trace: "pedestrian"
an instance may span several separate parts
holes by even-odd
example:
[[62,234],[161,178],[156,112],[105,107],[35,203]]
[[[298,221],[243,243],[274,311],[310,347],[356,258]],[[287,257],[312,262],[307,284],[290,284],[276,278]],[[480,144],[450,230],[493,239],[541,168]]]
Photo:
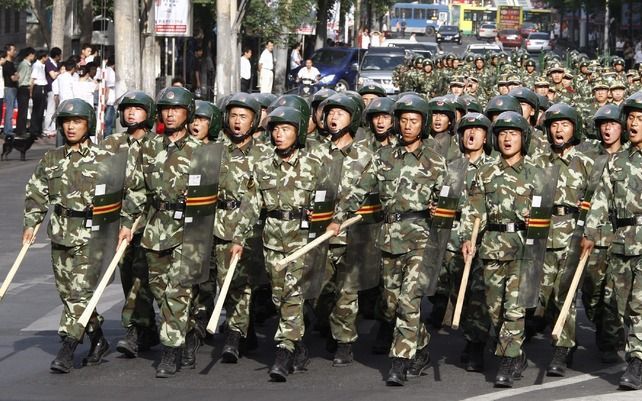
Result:
[[[70,57],[61,67],[60,72],[52,83],[52,91],[54,94],[54,101],[57,108],[63,101],[74,98],[74,75],[77,67],[77,63],[75,59]],[[56,146],[61,146],[64,139],[59,130],[56,133]]]
[[0,124],[2,124],[3,120],[4,93],[5,89],[3,71],[3,66],[7,60],[6,56],[6,52],[4,49],[0,49]]
[[17,99],[18,113],[16,125],[16,135],[23,136],[27,133],[27,120],[29,108],[29,102],[31,95],[31,91],[32,79],[31,75],[32,71],[32,64],[36,57],[36,53],[35,49],[31,47],[26,48],[21,50],[18,58],[21,60],[18,66],[18,73],[19,79],[18,84]]
[[625,70],[629,70],[629,69],[633,68],[635,55],[635,50],[630,40],[627,40],[624,47],[623,52],[623,57],[625,61]]
[[274,58],[272,53],[273,51],[274,45],[272,41],[268,40],[262,53],[259,59],[258,66],[259,84],[261,93],[272,93],[273,80],[274,74]]
[[361,35],[361,48],[364,49],[368,49],[370,46],[370,42],[371,42],[368,28],[364,29]]
[[79,98],[84,100],[95,108],[94,98],[98,89],[98,85],[94,78],[95,78],[97,71],[97,66],[91,62],[83,65],[81,69],[81,75],[78,81],[73,81],[73,93],[75,98]]
[[192,79],[190,81],[194,93],[197,98],[200,98],[202,82],[203,82],[202,75],[202,70],[204,59],[204,50],[202,46],[198,46],[194,51],[193,63],[192,67],[193,73]]
[[4,127],[5,140],[9,140],[14,137],[13,128],[13,117],[18,89],[18,74],[14,62],[17,54],[17,50],[14,44],[10,43],[10,44],[5,45],[6,56],[6,60],[3,66],[2,72],[3,74],[5,91],[4,92],[5,115],[4,122],[5,120]]
[[31,113],[30,132],[31,136],[35,138],[43,136],[43,128],[44,114],[47,102],[47,84],[45,63],[48,57],[48,54],[46,50],[38,50],[35,57],[36,59],[32,67],[31,79],[32,81],[32,109]]
[[47,136],[51,136],[55,135],[54,113],[56,109],[56,104],[53,89],[53,83],[60,72],[60,65],[62,58],[62,52],[60,48],[55,47],[50,50],[49,57],[45,64],[45,71],[47,82],[47,104],[45,114],[43,131]]
[[303,59],[302,55],[301,54],[301,49],[302,45],[300,42],[296,43],[291,51],[290,56],[290,61],[289,66],[291,71],[297,68],[302,65]]
[[240,88],[241,92],[251,93],[251,80],[252,76],[251,65],[252,49],[248,47],[245,47],[242,55],[240,61]]
[[81,67],[90,62],[93,60],[92,54],[93,50],[92,46],[88,43],[84,43],[81,48],[78,61],[77,60],[78,67]]
[[102,75],[105,83],[106,99],[106,105],[104,117],[105,130],[102,138],[106,138],[111,135],[115,124],[115,109],[116,93],[115,88],[116,84],[115,61],[114,55],[110,55],[107,59],[106,65]]
[[85,329],[77,322],[87,307],[100,275],[100,268],[92,260],[89,252],[92,231],[91,226],[91,209],[96,187],[96,166],[102,160],[109,157],[110,153],[95,146],[89,139],[89,133],[95,130],[95,114],[92,106],[79,99],[71,99],[61,103],[56,115],[56,126],[66,140],[64,146],[48,151],[38,164],[26,187],[23,244],[30,244],[34,235],[34,227],[43,222],[50,206],[53,210],[48,229],[52,247],[52,260],[55,283],[63,305],[58,333],[62,341],[62,346],[49,368],[56,373],[69,373],[73,367],[73,353],[86,334],[91,339],[91,349],[82,364],[87,366],[100,364],[104,355],[109,351],[109,345],[101,329],[103,318],[94,309]]

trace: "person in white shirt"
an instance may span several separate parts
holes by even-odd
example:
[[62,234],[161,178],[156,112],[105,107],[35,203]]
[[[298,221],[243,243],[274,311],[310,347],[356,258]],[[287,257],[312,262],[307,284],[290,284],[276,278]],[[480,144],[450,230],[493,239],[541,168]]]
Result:
[[240,59],[240,88],[242,92],[251,93],[251,77],[252,73],[250,60],[252,56],[252,50],[249,48],[245,48],[243,54]]
[[[73,91],[75,98],[79,98],[85,101],[94,107],[95,94],[98,89],[98,85],[94,78],[98,69],[94,63],[87,63],[82,68],[83,73],[79,80],[73,83]],[[90,133],[92,136],[94,133]]]
[[50,50],[48,59],[45,64],[45,71],[48,84],[47,89],[47,104],[45,114],[43,130],[47,136],[55,136],[56,130],[54,116],[56,106],[53,89],[53,84],[59,73],[59,65],[62,59],[62,52],[60,48],[55,47]]
[[311,80],[316,83],[320,77],[320,73],[318,69],[314,67],[311,59],[306,59],[305,63],[305,67],[300,69],[297,74],[297,82],[301,82],[303,80]]
[[297,68],[301,65],[302,61],[302,57],[300,51],[301,47],[301,43],[297,43],[293,48],[290,55],[290,70],[293,70]]
[[106,95],[105,122],[105,127],[103,135],[103,139],[112,134],[115,122],[115,107],[116,95],[115,91],[116,83],[115,62],[113,54],[107,60],[105,68],[103,72],[103,78],[105,82]]
[[2,67],[6,60],[6,51],[2,49],[0,49],[0,123],[2,120],[2,113],[4,98],[4,78],[2,72]]
[[364,29],[361,40],[361,48],[366,49],[368,49],[370,46],[370,38],[368,29]]
[[274,45],[272,41],[268,41],[260,57],[258,66],[260,93],[272,93],[273,80],[274,72],[274,61],[272,52]]
[[31,98],[32,100],[32,109],[31,116],[30,133],[32,137],[40,137],[43,133],[43,125],[45,108],[47,103],[47,82],[45,70],[45,65],[48,55],[47,50],[38,50],[36,53],[36,60],[32,66],[31,78],[32,92]]

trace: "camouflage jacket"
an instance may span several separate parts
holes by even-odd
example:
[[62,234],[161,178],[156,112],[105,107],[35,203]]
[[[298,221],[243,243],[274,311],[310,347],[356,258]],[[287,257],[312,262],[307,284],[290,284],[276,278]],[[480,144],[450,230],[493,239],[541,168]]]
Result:
[[252,228],[259,218],[261,209],[265,209],[268,213],[274,211],[289,211],[300,217],[289,220],[282,220],[268,216],[265,221],[263,232],[263,245],[267,248],[278,251],[288,253],[308,243],[308,230],[301,226],[303,221],[307,219],[306,211],[310,208],[322,169],[321,161],[307,152],[300,150],[296,150],[287,162],[274,152],[272,157],[266,157],[257,162],[254,167],[257,184],[245,193],[242,202],[239,217],[239,222],[234,231],[234,242],[242,244],[245,239],[252,234]]
[[[632,146],[613,155],[609,162],[603,175],[602,180],[592,200],[591,210],[588,215],[586,224],[585,235],[590,239],[597,242],[600,238],[600,228],[609,218],[609,212],[617,219],[629,218],[642,216],[642,199],[640,195],[642,191],[642,149]],[[637,256],[642,255],[642,224],[617,227],[609,250],[615,254],[629,256]]]
[[374,133],[367,127],[362,138],[355,138],[355,142],[363,146],[375,154],[380,148],[385,147],[395,146],[398,141],[397,137],[392,132],[389,136],[388,144],[384,145],[381,141],[377,140]]
[[444,158],[446,162],[449,162],[459,158],[462,156],[458,140],[458,135],[452,135],[447,132],[443,132],[433,136],[432,133],[430,138],[427,142],[428,146],[431,146],[433,150],[439,154]]
[[[376,177],[374,161],[375,155],[361,144],[354,142],[340,150],[333,142],[328,142],[312,150],[312,155],[319,159],[326,168],[339,158],[342,162],[341,176],[337,191],[337,204],[341,203],[343,207],[335,209],[333,221],[340,224],[348,218],[351,213],[355,213],[365,201],[367,194],[373,191],[376,187]],[[338,236],[331,239],[329,243],[337,245],[345,245],[347,240],[345,231]]]
[[157,136],[145,142],[142,147],[141,154],[141,166],[136,169],[127,186],[124,205],[121,215],[121,226],[131,228],[134,218],[143,212],[147,204],[147,224],[143,233],[141,245],[145,248],[157,251],[170,249],[182,243],[184,215],[171,210],[158,210],[154,204],[158,201],[174,203],[184,203],[187,191],[192,153],[197,147],[202,146],[201,142],[188,134],[175,142],[171,142],[167,136]]
[[501,156],[497,161],[491,162],[483,166],[476,175],[470,188],[467,201],[462,211],[460,235],[462,242],[471,238],[475,218],[480,217],[480,228],[481,244],[478,255],[481,259],[500,260],[513,260],[521,258],[526,231],[509,232],[491,231],[486,230],[488,224],[524,223],[531,207],[531,202],[534,189],[533,178],[537,172],[538,167],[525,158],[511,166]]
[[[261,158],[269,157],[270,151],[267,145],[252,138],[247,144],[240,148],[234,144],[229,143],[223,151],[219,176],[218,202],[237,202],[240,206],[246,192],[254,189],[256,185],[256,177],[254,173],[254,166]],[[222,240],[231,241],[234,237],[234,227],[240,223],[242,218],[239,213],[240,209],[238,206],[230,209],[218,208],[215,216],[214,235]]]
[[429,220],[431,204],[436,202],[446,174],[446,164],[445,159],[431,148],[427,143],[423,142],[419,148],[413,152],[408,152],[403,145],[399,144],[394,147],[386,147],[379,149],[377,161],[377,176],[379,183],[379,192],[385,215],[392,215],[396,213],[425,212],[426,218],[419,218],[407,219],[389,223],[385,221],[377,238],[376,245],[383,251],[397,255],[425,247],[428,241],[430,224]]
[[[540,167],[545,168],[551,165],[556,165],[560,166],[560,170],[554,202],[554,208],[562,206],[574,208],[578,208],[587,190],[588,180],[593,164],[593,159],[587,155],[578,150],[575,145],[566,150],[562,156],[557,153],[552,151],[548,154],[534,160]],[[547,244],[547,249],[561,249],[567,247],[569,243],[575,227],[577,214],[570,213],[562,216],[553,215],[551,220],[552,224],[549,233]]]
[[[96,167],[97,163],[111,156],[111,153],[96,146],[89,139],[81,144],[79,151],[72,150],[69,146],[65,145],[47,152],[37,165],[35,170],[26,187],[24,218],[24,227],[34,227],[43,221],[49,206],[56,206],[75,211],[85,211],[90,209],[92,205],[95,191],[97,171]],[[62,216],[56,213],[52,213],[48,227],[48,235],[53,243],[71,247],[87,243],[91,235],[91,229],[84,218]]]
[[532,128],[531,135],[528,152],[528,157],[532,159],[540,157],[550,152],[550,145],[543,131],[538,128]]

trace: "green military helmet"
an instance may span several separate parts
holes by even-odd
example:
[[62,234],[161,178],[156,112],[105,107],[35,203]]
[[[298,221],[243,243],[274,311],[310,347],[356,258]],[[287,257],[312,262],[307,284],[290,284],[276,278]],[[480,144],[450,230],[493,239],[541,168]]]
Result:
[[429,103],[420,95],[411,93],[400,97],[394,104],[394,124],[396,133],[401,136],[401,133],[399,125],[399,117],[401,113],[408,112],[419,113],[422,117],[421,138],[428,138],[431,121],[431,111]]
[[531,135],[531,128],[527,120],[520,113],[512,111],[506,111],[501,113],[500,113],[495,121],[492,125],[493,139],[493,145],[495,150],[499,151],[499,142],[496,137],[497,137],[500,131],[507,129],[518,129],[522,134],[522,142],[521,151],[522,155],[526,155],[529,147]]
[[539,109],[541,112],[545,112],[552,104],[550,100],[547,96],[537,94],[538,99],[538,103]]
[[[269,114],[278,107],[283,106],[287,106],[292,107],[300,111],[304,117],[306,117],[309,119],[311,112],[310,107],[306,100],[300,96],[292,94],[280,95],[276,100],[271,103],[267,109],[267,113]],[[307,134],[308,124],[308,120],[306,120],[304,125],[299,128],[303,129]]]
[[481,54],[475,54],[473,57],[473,62],[475,63],[477,62],[475,61],[482,60],[485,64],[486,60]]
[[551,63],[548,68],[546,74],[549,75],[555,72],[558,72],[565,73],[565,69],[561,63],[556,61],[555,62],[551,62]]
[[[561,120],[569,120],[573,123],[574,129],[573,136],[569,143],[572,145],[576,145],[580,143],[582,136],[582,121],[579,114],[575,108],[565,103],[561,102],[553,105],[545,112],[543,124],[544,131],[550,144],[554,146],[554,142],[550,127],[553,122]],[[565,144],[561,146],[567,145]]]
[[361,117],[366,107],[365,103],[363,99],[359,93],[355,91],[348,90],[343,92],[354,100],[358,107],[357,112]]
[[536,93],[529,89],[525,87],[518,87],[513,89],[509,92],[509,96],[515,97],[520,103],[523,102],[528,104],[534,109],[535,113],[530,119],[530,122],[533,127],[537,123],[539,111],[539,99]]
[[[156,117],[156,106],[152,97],[141,91],[128,91],[118,101],[117,111],[118,111],[120,123],[123,127],[129,127],[130,125],[126,123],[124,114],[123,113],[126,108],[131,106],[140,107],[144,109],[147,115],[145,121],[139,125],[143,127],[149,129],[153,128]],[[140,124],[134,124],[137,126]]]
[[454,128],[456,121],[456,107],[453,101],[445,96],[441,97],[436,97],[432,99],[427,103],[430,109],[431,117],[436,113],[441,113],[447,115],[449,119],[450,124],[448,129],[450,134],[454,134]]
[[262,109],[267,109],[277,98],[277,96],[273,94],[269,93],[255,93],[251,95],[260,103]]
[[445,98],[452,102],[455,107],[455,110],[460,112],[461,117],[462,116],[467,113],[467,105],[466,101],[461,97],[463,96],[457,96],[453,94],[448,94],[444,96]]
[[307,131],[302,128],[307,127],[307,117],[299,110],[293,107],[287,106],[279,106],[273,110],[268,114],[267,127],[272,142],[274,145],[274,140],[272,137],[271,132],[274,128],[274,126],[283,123],[292,125],[296,127],[297,133],[296,146],[299,148],[304,148],[307,135]]
[[471,54],[467,54],[469,55],[466,55],[465,59],[466,63],[472,63],[474,60],[474,56]]
[[614,67],[617,65],[625,66],[625,60],[620,57],[615,57],[612,62],[612,67]]
[[[188,112],[187,120],[186,123],[190,123],[193,119],[195,107],[195,99],[192,92],[183,87],[166,87],[159,92],[156,101],[157,110],[161,111],[163,109],[167,107],[180,107],[185,108]],[[158,116],[160,121],[161,114],[159,111]]]
[[211,140],[216,140],[220,131],[222,128],[222,114],[219,108],[214,104],[210,102],[201,100],[195,100],[195,117],[201,117],[205,118],[209,120],[209,125],[208,138]]
[[226,132],[231,134],[232,130],[229,126],[229,113],[231,109],[236,107],[243,108],[253,111],[253,119],[249,131],[243,135],[243,138],[253,134],[259,127],[261,116],[261,105],[251,94],[240,92],[231,96],[227,101],[224,109],[223,118],[223,126]]
[[323,102],[323,110],[322,114],[323,116],[324,126],[327,130],[328,125],[327,120],[330,110],[334,108],[340,108],[348,112],[351,117],[350,122],[346,128],[341,133],[346,131],[353,135],[356,133],[360,125],[362,114],[362,109],[358,103],[350,96],[344,92],[340,92],[330,97]]
[[386,114],[394,116],[394,108],[395,102],[388,97],[378,97],[380,98],[373,99],[366,108],[364,112],[364,119],[366,123],[370,128],[373,133],[376,133],[375,128],[372,119],[375,115],[382,114]]
[[463,143],[463,133],[467,128],[480,127],[486,130],[486,142],[483,146],[484,152],[488,155],[491,153],[492,149],[491,125],[492,125],[491,121],[484,115],[478,112],[468,112],[460,119],[457,129],[457,133],[459,137],[458,142],[459,142],[460,150],[463,154],[465,151]]
[[455,60],[457,58],[455,54],[451,52],[446,55],[446,60]]
[[528,67],[531,66],[535,68],[536,68],[536,64],[534,60],[530,59],[527,59],[524,63],[524,67]]
[[638,91],[633,94],[624,100],[621,106],[622,121],[626,124],[630,113],[634,111],[638,112],[642,112],[642,91]]
[[433,60],[429,58],[425,58],[423,62],[423,68],[424,68],[429,65],[432,67],[434,67],[434,65]]
[[466,108],[467,112],[472,112],[483,113],[483,109],[481,105],[477,99],[472,96],[468,94],[463,95],[459,97],[466,103]]
[[494,116],[506,111],[511,111],[516,112],[522,114],[522,109],[519,100],[512,96],[508,95],[499,95],[494,97],[489,100],[483,113],[492,121]]
[[418,56],[413,59],[413,66],[416,68],[423,68],[424,57]]
[[328,88],[322,88],[314,93],[310,99],[310,106],[313,111],[318,107],[320,103],[328,98],[333,95],[337,93],[337,92],[332,89]]
[[592,91],[600,90],[605,89],[603,90],[608,90],[610,87],[606,80],[602,79],[596,79],[593,84],[592,87]]
[[221,110],[223,110],[226,108],[227,102],[228,102],[232,95],[230,94],[219,98],[218,97],[216,103],[217,107]]
[[579,63],[579,67],[580,69],[584,67],[587,67],[587,69],[590,65],[590,61],[588,60],[584,60]]
[[59,105],[56,111],[55,120],[58,132],[64,139],[63,119],[70,117],[79,117],[86,120],[88,126],[87,131],[83,138],[87,137],[95,133],[96,129],[96,117],[94,108],[90,104],[79,98],[74,98],[65,100]]
[[607,104],[599,108],[596,112],[593,117],[597,139],[602,140],[602,136],[600,128],[601,124],[608,121],[614,121],[620,124],[622,128],[621,139],[622,144],[627,141],[628,137],[626,129],[626,122],[621,118],[623,117],[620,106],[612,103],[607,103]]
[[362,86],[358,91],[358,95],[372,94],[376,95],[380,97],[385,97],[387,94],[385,90],[381,85],[374,83],[369,83],[367,84]]

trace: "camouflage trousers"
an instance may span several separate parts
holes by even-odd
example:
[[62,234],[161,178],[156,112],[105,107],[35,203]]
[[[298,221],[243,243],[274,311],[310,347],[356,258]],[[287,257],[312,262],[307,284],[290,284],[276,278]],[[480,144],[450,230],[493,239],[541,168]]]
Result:
[[627,256],[616,254],[610,254],[608,258],[609,271],[608,273],[614,289],[618,312],[621,318],[624,322],[628,330],[628,335],[626,339],[626,350],[628,357],[642,359],[642,256]]
[[[559,290],[562,279],[565,276],[564,271],[567,258],[567,250],[565,249],[547,249],[545,256],[543,268],[543,277],[540,284],[539,303],[536,313],[537,316],[544,316],[548,324],[552,327],[554,326],[565,299],[559,295]],[[576,345],[575,338],[576,314],[575,299],[571,304],[567,318],[559,338],[554,345],[559,347],[572,348]]]
[[121,316],[121,320],[123,327],[135,326],[139,328],[155,327],[155,313],[153,304],[154,298],[149,287],[149,276],[148,267],[145,255],[145,251],[140,245],[142,233],[134,236],[132,241],[125,251],[123,258],[119,264],[121,281],[126,301],[123,307]]
[[[252,290],[249,273],[248,257],[252,250],[246,249],[237,265],[225,299],[224,306],[226,313],[226,329],[239,332],[244,339],[247,335],[250,318],[250,310]],[[216,261],[216,267],[217,273],[216,278],[219,289],[221,288],[227,274],[230,262],[230,250],[232,242],[217,239],[213,250],[214,252],[212,256]]]
[[317,313],[318,317],[321,321],[325,320],[327,315],[332,336],[338,343],[352,343],[356,341],[358,337],[356,322],[359,307],[358,300],[358,290],[354,288],[346,288],[340,281],[340,269],[346,269],[345,260],[346,246],[342,245],[331,245],[328,254],[328,259],[326,263],[324,282],[322,291],[317,302]]
[[[85,332],[85,328],[78,324],[78,320],[84,311],[93,294],[99,278],[100,271],[91,265],[88,253],[88,245],[84,245],[69,247],[52,242],[52,263],[56,287],[63,305],[63,309],[60,320],[58,334],[62,337],[71,337],[81,342]],[[104,319],[94,310],[86,328],[87,333],[99,329]]]
[[587,264],[582,286],[582,300],[587,316],[596,326],[596,343],[599,350],[604,351],[620,350],[624,348],[624,333],[623,324],[617,312],[617,303],[612,282],[611,274],[607,273],[609,269],[607,262],[608,247],[595,247]]
[[149,269],[149,281],[150,289],[159,306],[160,312],[160,338],[163,345],[171,347],[179,347],[183,345],[187,330],[192,292],[192,286],[182,284],[181,264],[182,252],[182,244],[168,250],[158,251],[146,249],[146,258]]
[[265,261],[268,275],[271,283],[272,295],[272,301],[276,308],[279,318],[278,326],[274,338],[278,346],[294,352],[295,342],[299,341],[304,337],[305,327],[303,313],[303,309],[304,299],[301,286],[301,280],[305,263],[305,258],[300,258],[290,263],[282,270],[277,272],[274,265],[289,254],[287,253],[273,250],[268,248],[264,248]]
[[525,335],[525,308],[518,303],[520,272],[520,260],[503,261],[493,260],[483,260],[483,274],[485,285],[486,302],[491,322],[494,326],[497,339],[497,346],[494,354],[501,357],[516,357],[520,355]]
[[389,356],[409,359],[413,359],[418,349],[422,349],[428,345],[430,337],[420,317],[422,296],[424,292],[419,283],[419,279],[422,267],[424,249],[418,249],[399,255],[383,252],[382,275],[383,280],[382,313],[385,321],[395,323],[394,336]]

